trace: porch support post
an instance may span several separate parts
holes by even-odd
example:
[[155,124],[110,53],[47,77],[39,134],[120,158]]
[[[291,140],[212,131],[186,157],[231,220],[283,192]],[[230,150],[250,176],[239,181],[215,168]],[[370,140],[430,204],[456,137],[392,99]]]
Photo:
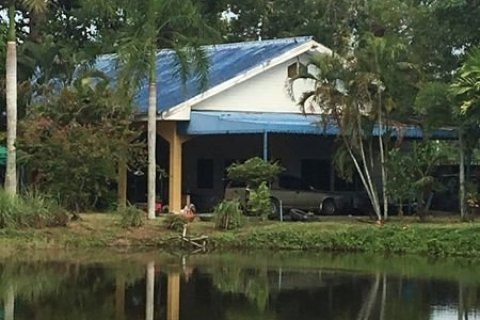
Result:
[[268,161],[268,133],[266,130],[263,134],[263,159],[264,161]]
[[178,272],[168,273],[167,288],[167,320],[179,320],[180,294],[180,275]]
[[177,132],[177,126],[175,121],[160,121],[158,128],[158,132],[163,138],[169,142],[169,199],[168,203],[170,212],[179,213],[182,208],[182,144],[189,139],[179,135]]
[[169,207],[171,212],[180,212],[182,205],[181,203],[182,191],[182,142],[179,136],[177,135],[175,129],[175,133],[172,135],[172,139],[170,142],[170,155],[169,159],[170,164],[169,175]]

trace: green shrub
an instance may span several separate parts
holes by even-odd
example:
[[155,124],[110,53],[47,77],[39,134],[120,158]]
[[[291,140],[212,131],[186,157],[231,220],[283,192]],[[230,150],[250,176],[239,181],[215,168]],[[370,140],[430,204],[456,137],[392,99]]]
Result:
[[175,231],[182,231],[184,226],[185,225],[189,222],[188,218],[186,215],[182,214],[168,214],[165,219],[164,223],[167,229]]
[[214,214],[214,219],[216,228],[228,230],[240,228],[244,225],[245,218],[241,209],[240,202],[237,200],[228,201],[224,200],[215,207]]
[[128,206],[122,209],[119,209],[118,213],[122,216],[121,217],[120,223],[123,228],[135,227],[139,227],[143,225],[144,223],[145,212],[133,206]]
[[245,183],[249,186],[255,188],[259,186],[263,182],[268,182],[275,178],[279,174],[284,170],[277,162],[272,163],[264,160],[258,157],[255,157],[248,160],[243,163],[235,163],[231,165],[227,168],[227,174],[229,179],[236,181]]
[[63,88],[42,103],[30,107],[28,115],[19,122],[18,148],[25,152],[24,159],[33,178],[31,182],[37,190],[57,196],[60,203],[66,208],[77,211],[109,209],[116,196],[111,191],[111,186],[117,181],[117,165],[120,159],[132,165],[141,165],[143,161],[144,145],[142,139],[138,139],[143,129],[138,126],[132,126],[134,111],[128,98],[121,100],[108,80],[97,78],[94,87],[86,80],[92,75],[78,74],[79,78],[70,85]]
[[35,193],[30,193],[13,197],[7,194],[2,190],[0,193],[0,228],[37,228],[61,226],[66,226],[69,219],[67,212],[53,199],[49,197]]
[[271,212],[271,208],[270,199],[271,194],[266,182],[262,182],[258,188],[254,190],[250,191],[247,204],[248,209],[247,214],[253,216],[261,217],[262,219],[266,219]]

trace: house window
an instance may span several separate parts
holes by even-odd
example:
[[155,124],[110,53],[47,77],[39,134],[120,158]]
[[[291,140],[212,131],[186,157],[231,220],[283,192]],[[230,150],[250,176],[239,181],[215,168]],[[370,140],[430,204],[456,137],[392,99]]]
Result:
[[197,186],[198,188],[207,189],[212,189],[214,184],[214,172],[213,159],[198,159],[197,162]]
[[290,78],[294,78],[300,76],[298,75],[303,75],[307,73],[307,67],[303,64],[299,62],[296,62],[288,66],[288,77]]

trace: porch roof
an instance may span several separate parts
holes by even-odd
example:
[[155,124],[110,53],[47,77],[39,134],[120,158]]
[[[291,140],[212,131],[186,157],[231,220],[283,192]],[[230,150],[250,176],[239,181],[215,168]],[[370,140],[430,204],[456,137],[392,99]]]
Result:
[[[192,111],[190,121],[180,122],[178,124],[179,133],[189,135],[209,135],[232,134],[273,133],[306,134],[334,136],[339,135],[339,128],[333,123],[323,125],[319,115],[309,115],[285,113],[257,113],[235,112]],[[402,135],[406,138],[419,139],[424,136],[424,132],[420,127],[411,125],[393,128],[396,131],[402,131]],[[449,128],[442,128],[433,132],[432,136],[437,139],[456,139],[456,130]],[[374,127],[374,134],[378,135],[379,129]]]

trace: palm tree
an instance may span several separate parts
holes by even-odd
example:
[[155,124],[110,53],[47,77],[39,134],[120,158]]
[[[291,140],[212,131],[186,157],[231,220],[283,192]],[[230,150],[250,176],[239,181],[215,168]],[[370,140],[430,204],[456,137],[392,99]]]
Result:
[[[389,133],[385,115],[395,109],[396,103],[389,84],[388,76],[402,68],[412,67],[406,63],[399,62],[397,52],[401,52],[401,45],[383,38],[366,35],[362,40],[362,46],[354,49],[352,57],[342,58],[337,55],[323,54],[312,58],[308,70],[316,70],[315,73],[302,74],[291,80],[302,79],[311,79],[314,83],[314,89],[303,93],[299,103],[304,112],[310,109],[319,109],[323,116],[322,120],[325,125],[333,121],[340,130],[339,137],[342,143],[339,154],[349,158],[359,176],[371,202],[378,221],[382,221],[388,217],[388,212],[386,158],[386,137]],[[377,164],[373,151],[374,146],[378,146],[379,151],[382,186],[381,191],[381,199],[378,193],[378,187],[373,176],[374,169]],[[375,143],[374,135],[379,135]],[[381,203],[383,203],[383,217],[382,212]],[[348,163],[344,160],[339,162]]]
[[[15,147],[17,132],[17,66],[16,37],[16,25],[15,21],[16,11],[16,5],[19,1],[11,0],[8,4],[8,12],[9,22],[7,38],[6,71],[6,101],[7,123],[7,148],[8,152],[7,159],[5,181],[5,189],[8,194],[12,195],[16,195],[17,189],[16,164],[16,147]],[[46,1],[42,0],[23,0],[21,2],[27,6],[33,12],[42,12],[46,10]]]
[[148,128],[147,132],[148,152],[148,219],[155,219],[156,151],[157,91],[157,49],[162,48],[171,48],[175,50],[179,63],[180,74],[184,80],[193,71],[202,77],[201,85],[206,85],[208,65],[206,55],[198,45],[206,34],[213,34],[204,23],[196,5],[190,0],[179,1],[171,0],[152,0],[137,2],[125,0],[119,0],[102,3],[95,0],[89,3],[94,10],[101,10],[107,14],[120,15],[115,18],[125,21],[124,27],[118,32],[119,38],[114,45],[117,49],[120,61],[119,84],[135,89],[147,78],[148,84]]
[[[451,86],[450,92],[459,100],[459,105],[454,113],[459,117],[459,143],[460,155],[459,186],[460,211],[462,220],[466,220],[467,216],[465,180],[465,152],[467,148],[466,144],[477,145],[479,136],[478,127],[480,120],[480,47],[476,47],[469,53],[465,62],[459,69]],[[469,132],[467,135],[467,129]]]

